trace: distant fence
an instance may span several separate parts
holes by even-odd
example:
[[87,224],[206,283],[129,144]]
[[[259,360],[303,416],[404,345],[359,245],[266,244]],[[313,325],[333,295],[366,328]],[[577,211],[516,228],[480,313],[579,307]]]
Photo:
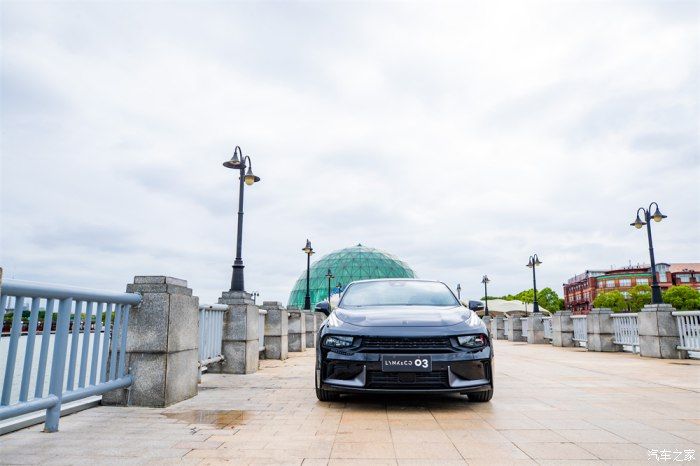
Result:
[[623,350],[629,348],[632,352],[639,352],[639,340],[638,317],[637,313],[615,313],[611,315],[613,320],[614,334],[613,343],[623,346]]
[[587,324],[586,315],[576,315],[571,317],[573,325],[573,341],[577,342],[578,346],[586,346],[588,338],[587,329]]
[[671,314],[676,317],[680,339],[680,345],[676,348],[683,350],[694,352],[700,352],[700,311],[678,311]]
[[[4,322],[6,312],[12,310],[13,314],[0,403],[0,420],[46,409],[45,432],[58,431],[61,404],[74,401],[131,385],[133,380],[125,369],[125,354],[130,306],[141,303],[141,295],[134,293],[115,293],[58,285],[51,285],[7,279],[2,281],[2,294],[0,298],[0,322]],[[22,315],[27,306],[30,310],[26,342],[22,348],[24,355],[21,367],[18,366],[18,352],[23,324]],[[47,331],[42,331],[38,359],[35,354],[38,327]],[[12,396],[18,377],[22,377],[17,400]],[[39,311],[44,311],[44,322],[39,325]],[[47,391],[45,385],[47,370],[49,374]],[[49,331],[55,325],[55,336]],[[94,332],[90,332],[94,320]]]
[[224,320],[225,313],[228,312],[228,306],[223,304],[203,304],[199,306],[199,362],[200,370],[210,364],[223,360],[222,351],[222,344]]

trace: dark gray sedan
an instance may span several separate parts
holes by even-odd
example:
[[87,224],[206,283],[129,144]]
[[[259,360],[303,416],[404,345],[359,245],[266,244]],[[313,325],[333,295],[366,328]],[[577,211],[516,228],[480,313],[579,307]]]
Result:
[[443,393],[454,392],[466,394],[471,401],[489,402],[493,394],[493,352],[486,327],[475,313],[462,305],[449,288],[442,282],[411,279],[383,279],[353,282],[346,288],[336,309],[330,312],[327,302],[318,303],[316,310],[329,316],[318,331],[315,385],[318,399],[322,401],[337,400],[341,393]]

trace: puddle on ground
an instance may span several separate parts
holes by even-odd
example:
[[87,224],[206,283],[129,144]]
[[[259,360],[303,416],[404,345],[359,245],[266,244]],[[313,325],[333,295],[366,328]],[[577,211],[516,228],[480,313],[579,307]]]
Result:
[[246,413],[245,411],[235,410],[194,410],[190,411],[172,412],[163,413],[166,417],[191,424],[208,424],[220,429],[234,427],[242,418]]

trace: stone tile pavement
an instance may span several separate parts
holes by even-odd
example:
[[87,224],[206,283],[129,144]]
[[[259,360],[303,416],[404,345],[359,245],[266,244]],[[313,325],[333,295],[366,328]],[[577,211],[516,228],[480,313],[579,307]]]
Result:
[[[62,418],[59,433],[45,435],[38,426],[0,437],[0,463],[101,464],[285,464],[294,465],[551,464],[697,464],[700,453],[700,361],[643,359],[635,355],[615,353],[588,353],[584,350],[496,341],[496,393],[490,404],[471,403],[461,396],[377,396],[348,398],[336,403],[318,403],[313,392],[313,352],[293,353],[287,361],[261,361],[262,370],[252,375],[205,375],[199,396],[165,409],[98,407]],[[695,461],[678,461],[676,453],[694,449]],[[648,455],[654,449],[659,460]],[[664,450],[672,457],[664,462]]]

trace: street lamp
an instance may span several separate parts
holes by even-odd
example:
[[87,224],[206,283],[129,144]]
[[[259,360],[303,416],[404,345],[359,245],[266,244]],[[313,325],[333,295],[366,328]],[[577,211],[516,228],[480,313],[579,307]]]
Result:
[[307,238],[305,247],[301,249],[307,254],[307,261],[306,284],[306,293],[304,301],[304,310],[311,310],[310,291],[310,258],[314,251],[311,245],[311,243]]
[[335,278],[332,274],[330,267],[327,272],[326,277],[328,281],[328,301],[329,309],[330,311],[331,301],[331,281],[334,277]]
[[243,213],[244,191],[244,184],[250,186],[260,181],[260,178],[252,173],[252,163],[249,156],[243,156],[241,148],[236,145],[233,155],[231,159],[222,164],[227,168],[239,170],[239,201],[238,216],[236,257],[233,266],[231,285],[230,291],[245,291],[244,282],[244,267],[242,259],[242,235]]
[[259,295],[260,294],[256,291],[252,293],[253,302],[254,306],[256,303],[256,299]]
[[461,300],[461,286],[458,282],[458,284],[456,288],[458,296],[458,300],[462,301]]
[[529,261],[526,267],[532,268],[533,276],[533,288],[534,292],[533,309],[533,313],[537,313],[540,312],[538,303],[537,298],[536,278],[536,274],[535,270],[537,266],[541,265],[542,262],[538,258],[537,254],[532,255],[534,256],[530,256]]
[[[642,207],[638,209],[635,221],[629,225],[631,225],[640,230],[645,224],[647,227],[647,233],[651,266],[652,284],[652,304],[659,304],[663,303],[660,287],[656,275],[656,267],[654,255],[651,228],[651,219],[653,219],[656,223],[668,217],[660,212],[658,204],[656,202],[652,202],[647,210]],[[640,211],[643,212],[644,220],[640,219]],[[652,215],[651,213],[652,206],[655,206],[655,211]]]
[[486,274],[484,275],[481,282],[482,283],[484,284],[485,296],[485,302],[484,315],[487,316],[489,315],[488,304],[488,298],[487,285],[490,281]]

